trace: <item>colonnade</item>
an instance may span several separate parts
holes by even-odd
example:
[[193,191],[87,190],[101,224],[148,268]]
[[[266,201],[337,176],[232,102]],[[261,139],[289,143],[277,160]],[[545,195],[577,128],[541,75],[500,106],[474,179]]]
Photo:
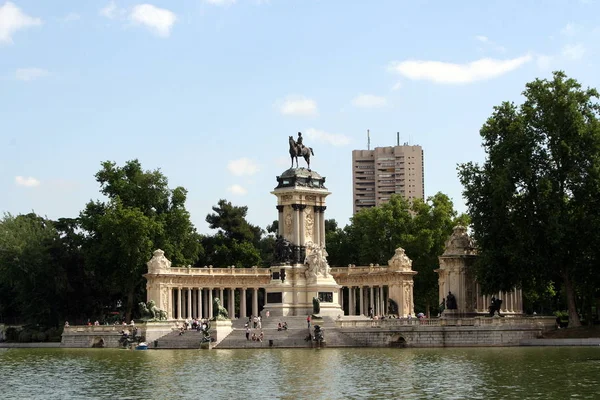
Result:
[[[258,315],[259,311],[259,305],[258,292],[263,288],[222,288],[202,288],[180,287],[169,288],[171,299],[171,306],[168,314],[168,318],[177,320],[197,318],[213,318],[216,312],[213,308],[213,299],[218,297],[221,301],[221,305],[227,309],[230,318],[248,316],[247,297],[247,292],[251,291],[251,303],[250,305],[251,315]],[[236,313],[236,298],[239,298],[239,313]]]
[[[501,309],[501,313],[515,313],[520,314],[523,312],[522,295],[522,290],[516,288],[512,291],[508,292],[500,292],[490,295],[481,295],[477,296],[477,308],[478,312],[488,312],[488,308],[491,304],[492,297],[502,300]],[[477,293],[481,293],[480,285],[476,284]]]
[[369,309],[373,310],[374,315],[384,315],[388,314],[388,309],[389,287],[385,285],[373,286],[344,286],[341,290],[340,300],[342,308],[349,311],[345,315],[369,315]]

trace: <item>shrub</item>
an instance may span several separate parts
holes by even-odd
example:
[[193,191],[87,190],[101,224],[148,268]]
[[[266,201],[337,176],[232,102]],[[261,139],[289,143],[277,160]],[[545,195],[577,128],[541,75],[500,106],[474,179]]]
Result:
[[28,330],[23,330],[19,332],[18,337],[18,341],[22,343],[29,342],[33,341],[32,340],[32,332]]

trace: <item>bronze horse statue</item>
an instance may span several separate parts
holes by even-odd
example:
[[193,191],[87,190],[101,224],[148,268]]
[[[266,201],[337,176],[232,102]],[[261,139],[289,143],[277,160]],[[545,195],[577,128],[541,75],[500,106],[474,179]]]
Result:
[[304,158],[307,164],[309,171],[310,169],[310,161],[311,153],[314,157],[313,149],[311,147],[303,146],[301,150],[299,149],[297,144],[293,137],[294,136],[289,136],[289,151],[291,159],[291,168],[293,168],[294,162],[294,157],[296,160],[296,168],[298,168],[298,155]]

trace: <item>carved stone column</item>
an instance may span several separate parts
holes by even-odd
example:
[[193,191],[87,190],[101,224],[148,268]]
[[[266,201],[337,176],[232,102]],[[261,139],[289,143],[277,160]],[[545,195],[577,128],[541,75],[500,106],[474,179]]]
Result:
[[278,228],[277,235],[279,235],[283,236],[284,234],[284,212],[283,214],[284,206],[282,205],[277,205],[276,207],[278,211]]
[[182,303],[181,299],[182,295],[182,288],[178,288],[178,290],[177,295],[178,293],[177,302],[177,318],[178,320],[182,319],[181,304]]
[[360,286],[359,289],[360,308],[360,315],[365,315],[364,308],[364,287]]
[[321,241],[320,234],[320,218],[321,220],[320,206],[313,206],[314,221],[313,234],[314,238],[314,242],[317,246]]
[[247,316],[246,303],[246,289],[244,286],[241,290],[240,309],[240,318],[244,318],[244,320]]
[[325,214],[326,206],[321,206],[320,209],[319,221],[319,225],[320,235],[319,233],[320,240],[319,245],[323,247],[326,245],[325,240],[326,235],[325,234]]
[[209,288],[208,293],[208,318],[211,319],[213,318],[213,288]]
[[303,258],[301,261],[300,238],[300,227],[301,223],[300,218],[300,214],[301,204],[292,204],[293,214],[293,231],[292,229],[293,234],[294,254],[294,261],[297,263],[302,263],[304,262]]
[[187,302],[186,319],[187,319],[191,318],[192,310],[191,311],[192,305],[192,300],[191,295],[192,291],[191,288],[188,288],[187,291]]
[[354,297],[352,294],[352,286],[348,286],[348,315],[354,315],[353,311],[354,303]]
[[197,297],[197,317],[198,319],[202,319],[203,317],[203,313],[202,304],[203,306],[202,297],[202,288],[198,288]]
[[234,298],[235,296],[235,289],[233,288],[229,288],[228,305],[228,311],[230,319],[234,320],[235,316],[235,308],[234,310],[235,304]]
[[253,294],[252,303],[252,308],[253,316],[258,316],[258,288],[253,288],[253,291],[252,296]]
[[305,215],[304,211],[307,205],[301,204],[298,205],[299,215],[299,238],[298,245],[302,247],[305,246]]
[[369,286],[369,308],[373,311],[371,312],[375,313],[374,288],[373,286]]

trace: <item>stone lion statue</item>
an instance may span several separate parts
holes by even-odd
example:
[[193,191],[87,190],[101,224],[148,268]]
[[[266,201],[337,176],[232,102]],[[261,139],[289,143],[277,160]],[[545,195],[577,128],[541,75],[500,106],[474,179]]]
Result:
[[217,297],[215,297],[213,301],[213,310],[214,320],[225,320],[229,319],[229,317],[227,309],[221,305],[221,300]]
[[148,321],[156,321],[167,320],[167,312],[158,308],[153,300],[151,300],[146,303],[140,302],[139,305],[140,310],[142,319]]

